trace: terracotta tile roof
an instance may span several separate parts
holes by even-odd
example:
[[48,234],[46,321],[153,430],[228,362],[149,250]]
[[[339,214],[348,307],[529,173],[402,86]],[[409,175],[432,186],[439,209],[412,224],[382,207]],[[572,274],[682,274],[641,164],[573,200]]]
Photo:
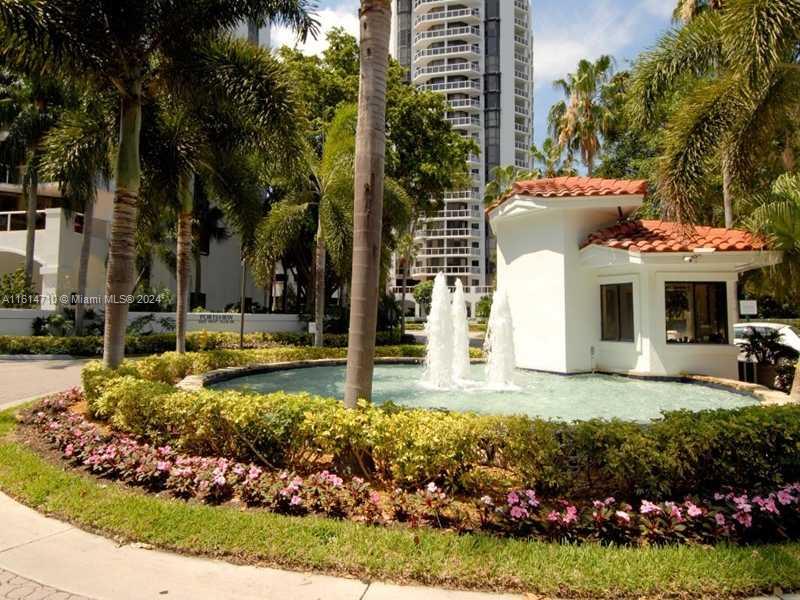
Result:
[[628,180],[581,177],[558,177],[515,182],[511,191],[503,196],[487,207],[487,212],[497,207],[514,195],[523,195],[537,197],[585,197],[631,195],[645,195],[647,191],[647,182],[643,180]]
[[598,245],[614,248],[625,249],[631,252],[690,252],[699,249],[713,249],[717,251],[747,251],[768,249],[765,241],[745,231],[704,226],[687,226],[676,223],[653,220],[642,220],[623,223],[593,233],[581,244],[581,248],[591,245]]

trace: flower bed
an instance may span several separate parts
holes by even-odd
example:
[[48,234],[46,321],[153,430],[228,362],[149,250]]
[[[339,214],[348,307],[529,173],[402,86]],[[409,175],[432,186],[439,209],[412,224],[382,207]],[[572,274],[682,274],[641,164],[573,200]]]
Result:
[[[304,473],[327,468],[341,471],[359,462],[363,474],[411,491],[432,481],[447,491],[480,496],[508,486],[530,487],[549,497],[591,498],[602,495],[625,499],[682,497],[687,494],[712,494],[723,485],[747,490],[774,488],[800,479],[800,406],[756,407],[730,411],[675,412],[649,424],[597,420],[568,423],[529,418],[364,406],[355,411],[345,409],[338,400],[301,394],[255,394],[233,391],[203,390],[192,392],[177,390],[171,385],[187,375],[228,366],[343,356],[343,349],[282,348],[262,350],[172,354],[125,363],[118,371],[108,371],[98,363],[87,366],[83,379],[90,412],[123,432],[157,445],[169,444],[183,452],[199,455],[223,456],[242,461],[264,461],[276,467]],[[380,356],[406,356],[423,351],[419,346],[378,348]]]
[[677,501],[655,502],[643,498],[636,506],[611,498],[576,502],[560,499],[542,500],[533,489],[510,489],[473,500],[452,497],[432,482],[414,491],[374,489],[370,483],[356,477],[346,479],[326,470],[304,476],[220,457],[201,457],[182,454],[167,446],[152,446],[116,433],[106,433],[69,407],[84,399],[78,390],[45,399],[23,415],[23,422],[71,463],[106,478],[115,479],[156,492],[168,492],[178,497],[212,503],[234,501],[284,514],[303,515],[311,513],[375,524],[398,524],[445,528],[461,531],[484,531],[508,536],[565,541],[593,541],[618,544],[713,543],[723,541],[746,543],[788,539],[800,537],[800,483],[785,485],[757,495],[723,489],[707,498],[687,497]]

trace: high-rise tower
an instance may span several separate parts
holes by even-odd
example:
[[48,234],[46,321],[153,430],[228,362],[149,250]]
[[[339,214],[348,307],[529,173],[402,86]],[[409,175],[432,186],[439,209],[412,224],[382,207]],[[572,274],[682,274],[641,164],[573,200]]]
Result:
[[[444,271],[451,286],[460,278],[465,287],[470,308],[489,291],[493,278],[490,256],[492,244],[484,216],[482,201],[484,187],[494,168],[511,164],[527,169],[531,167],[530,148],[533,137],[533,52],[531,0],[394,0],[394,55],[409,72],[409,82],[418,88],[444,94],[449,106],[448,119],[458,132],[475,140],[482,152],[468,159],[473,184],[467,188],[447,191],[442,209],[417,224],[416,235],[419,251],[410,272],[409,287]],[[394,285],[402,285],[402,273],[396,273]]]

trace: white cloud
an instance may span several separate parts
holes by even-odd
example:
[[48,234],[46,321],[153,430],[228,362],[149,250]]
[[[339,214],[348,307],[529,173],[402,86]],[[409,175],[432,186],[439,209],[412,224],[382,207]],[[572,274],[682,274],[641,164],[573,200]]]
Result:
[[327,32],[335,27],[341,27],[358,39],[359,30],[358,7],[360,3],[356,0],[340,1],[335,7],[320,9],[317,13],[316,17],[320,24],[317,39],[310,38],[304,43],[300,43],[292,30],[284,26],[273,26],[271,33],[271,39],[273,47],[279,47],[285,45],[296,47],[308,55],[320,54],[327,47],[326,36]]
[[621,6],[618,2],[603,1],[591,3],[591,7],[579,19],[565,11],[554,10],[538,19],[538,23],[547,23],[547,29],[537,29],[534,39],[534,78],[536,87],[549,86],[553,80],[564,77],[568,72],[573,72],[580,58],[595,59],[603,54],[609,54],[620,60],[619,53],[635,41],[645,21],[658,17],[668,18],[672,13],[663,6],[670,6],[669,0],[647,0],[632,7]]

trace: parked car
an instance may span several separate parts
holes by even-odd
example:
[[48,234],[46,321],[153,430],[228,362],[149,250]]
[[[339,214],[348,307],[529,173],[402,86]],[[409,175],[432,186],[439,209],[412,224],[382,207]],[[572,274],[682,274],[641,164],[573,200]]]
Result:
[[734,343],[742,348],[755,331],[763,336],[767,335],[771,332],[778,332],[778,342],[787,349],[786,354],[787,358],[797,358],[800,354],[800,330],[796,327],[780,323],[762,322],[748,322],[734,324]]

